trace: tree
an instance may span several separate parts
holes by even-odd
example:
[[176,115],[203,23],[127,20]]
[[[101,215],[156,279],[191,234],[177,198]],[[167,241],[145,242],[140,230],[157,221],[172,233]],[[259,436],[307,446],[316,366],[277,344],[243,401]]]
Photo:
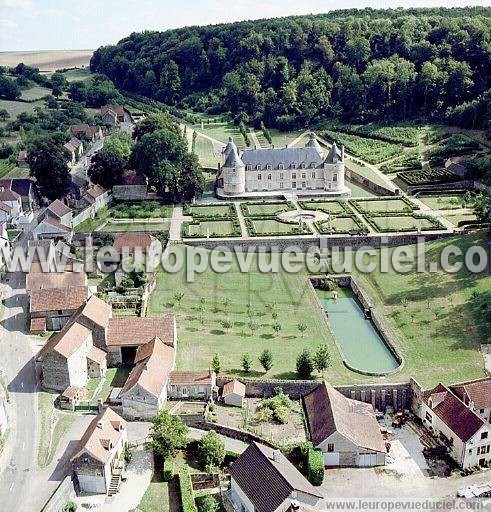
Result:
[[250,355],[251,354],[246,353],[245,355],[244,353],[241,359],[242,368],[245,373],[249,373],[251,369],[252,365],[252,359]]
[[211,495],[205,495],[203,496],[198,496],[196,499],[196,503],[198,512],[218,512],[220,507],[218,501]]
[[30,168],[30,174],[36,178],[36,185],[41,195],[46,197],[50,200],[58,199],[65,196],[68,192],[70,187],[71,181],[70,173],[67,165],[68,157],[66,150],[51,137],[39,137],[29,144],[28,151],[28,161]]
[[117,155],[121,158],[127,163],[131,154],[131,152],[134,146],[134,141],[129,133],[121,131],[114,134],[110,137],[105,140],[103,148],[100,152],[109,152]]
[[275,322],[272,327],[276,335],[278,335],[282,328],[282,326],[279,322]]
[[273,357],[272,353],[270,349],[264,349],[260,355],[259,357],[259,361],[262,367],[264,368],[265,372],[267,372],[272,368],[273,364]]
[[145,134],[154,132],[158,130],[165,129],[172,131],[177,134],[180,134],[178,127],[172,120],[167,113],[163,112],[159,112],[157,113],[151,113],[140,122],[136,126],[133,132],[133,138],[138,140],[142,138]]
[[212,370],[216,373],[218,374],[220,372],[221,368],[221,364],[220,355],[217,353],[215,353],[212,360]]
[[0,120],[3,121],[4,121],[11,117],[10,116],[9,112],[5,109],[1,108],[3,109],[0,109]]
[[174,105],[179,99],[181,92],[181,83],[179,71],[179,68],[175,61],[171,60],[162,69],[160,81],[160,88],[158,92],[158,96],[160,100],[170,105]]
[[8,100],[17,100],[21,95],[21,90],[15,81],[3,75],[0,75],[0,98]]
[[315,369],[323,375],[331,363],[329,350],[327,345],[323,344],[323,345],[318,346],[314,354],[313,359],[313,364]]
[[79,102],[84,104],[87,100],[87,91],[88,91],[86,83],[82,81],[75,81],[70,84],[69,89],[69,93],[71,100]]
[[302,379],[310,379],[313,371],[314,367],[311,354],[308,349],[304,349],[299,355],[296,362],[296,367],[297,375]]
[[176,292],[175,292],[173,296],[173,299],[180,305],[181,302],[184,297],[184,292],[180,291]]
[[254,335],[254,334],[257,330],[259,327],[259,325],[255,322],[251,320],[250,322],[249,320],[248,326],[251,331],[251,334]]
[[152,420],[152,424],[150,428],[150,439],[149,446],[153,451],[161,456],[165,459],[175,456],[177,450],[184,448],[188,442],[188,435],[189,429],[178,416],[173,416],[166,410],[162,408]]
[[225,446],[223,442],[215,431],[210,431],[202,437],[198,444],[198,457],[203,469],[219,467],[222,465],[225,458]]
[[488,222],[491,218],[491,198],[483,194],[479,194],[481,195],[477,196],[474,205],[474,212],[477,218],[482,222]]
[[297,325],[297,328],[299,332],[300,332],[302,337],[304,337],[304,333],[305,333],[308,327],[306,326],[308,325],[302,322]]
[[98,184],[107,189],[111,189],[115,185],[121,182],[126,165],[124,160],[121,156],[114,152],[109,150],[101,150],[91,159],[91,164],[88,170],[88,175],[92,182]]

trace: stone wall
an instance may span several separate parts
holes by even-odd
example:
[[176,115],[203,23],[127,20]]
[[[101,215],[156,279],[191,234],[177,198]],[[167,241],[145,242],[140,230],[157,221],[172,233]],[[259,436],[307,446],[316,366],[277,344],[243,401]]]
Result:
[[[377,383],[361,385],[335,385],[334,387],[346,397],[372,404],[376,410],[384,411],[388,406],[398,410],[411,408],[412,392],[412,387],[409,381],[401,383]],[[274,389],[279,387],[293,399],[299,399],[316,389],[320,385],[320,381],[267,380],[257,380],[248,378],[239,380],[246,385],[246,396],[255,398],[268,397],[274,394]],[[217,384],[220,388],[231,379],[220,375],[217,379]]]
[[372,181],[353,170],[349,168],[349,160],[346,164],[345,173],[345,177],[351,181],[358,184],[371,191],[378,195],[387,196],[387,195],[392,196],[399,195],[399,189],[392,190],[388,188],[378,184]]
[[95,216],[96,212],[111,202],[112,196],[109,192],[105,192],[97,202],[83,210],[72,218],[72,228],[74,228],[84,221]]
[[413,195],[417,192],[425,191],[429,192],[433,192],[449,190],[470,190],[474,189],[474,182],[471,180],[463,180],[461,181],[448,183],[430,184],[425,184],[408,186],[406,190],[408,195]]
[[60,512],[67,503],[73,499],[76,495],[76,482],[72,479],[72,475],[68,475],[60,484],[51,497],[41,510],[41,512]]

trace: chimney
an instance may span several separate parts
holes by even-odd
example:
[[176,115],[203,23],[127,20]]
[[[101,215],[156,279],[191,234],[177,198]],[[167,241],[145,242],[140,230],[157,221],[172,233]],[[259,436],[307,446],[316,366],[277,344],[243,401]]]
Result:
[[103,422],[102,420],[98,420],[97,423],[97,428],[103,429],[104,427]]
[[345,147],[343,144],[341,147],[341,159],[344,163],[345,155]]
[[291,504],[291,510],[294,511],[298,511],[300,508],[300,504],[298,500],[294,499],[292,499]]
[[273,455],[272,460],[276,462],[277,462],[279,458],[278,456],[278,452],[277,450],[273,450]]

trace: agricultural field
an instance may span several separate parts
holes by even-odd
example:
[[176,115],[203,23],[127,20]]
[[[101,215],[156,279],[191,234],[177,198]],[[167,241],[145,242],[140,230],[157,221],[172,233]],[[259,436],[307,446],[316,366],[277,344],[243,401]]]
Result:
[[68,82],[79,81],[86,81],[92,79],[92,74],[88,68],[74,68],[76,69],[71,69],[64,72],[63,74]]
[[42,71],[54,71],[58,69],[63,69],[77,67],[88,67],[94,50],[47,50],[43,51],[31,51],[9,52],[0,52],[0,66],[14,67],[20,62],[30,66],[38,67]]
[[44,106],[44,101],[27,102],[13,101],[0,99],[0,109],[6,109],[10,116],[9,120],[13,120],[17,118],[19,114],[26,112],[27,113],[33,113],[36,106]]
[[393,144],[388,142],[350,134],[328,130],[324,130],[319,134],[323,137],[331,141],[335,141],[338,145],[344,145],[347,152],[372,164],[377,164],[400,155],[403,150],[403,146],[399,144]]
[[382,212],[397,213],[410,212],[418,208],[411,201],[404,197],[399,198],[382,198],[362,200],[351,200],[351,204],[362,213],[384,213]]
[[410,215],[373,215],[371,216],[365,216],[366,221],[378,232],[416,231],[421,230],[421,231],[442,229],[444,227],[435,219]]
[[428,151],[427,156],[429,159],[432,167],[444,164],[445,160],[450,157],[474,153],[482,146],[478,142],[462,134],[453,134],[437,146]]
[[283,212],[291,211],[295,209],[293,203],[285,201],[280,201],[268,202],[242,202],[240,205],[242,212],[245,217],[254,217],[275,216]]
[[5,176],[15,168],[15,164],[13,164],[8,160],[10,159],[2,159],[4,160],[0,160],[0,178],[2,178]]
[[43,87],[36,85],[23,90],[21,95],[21,99],[28,102],[35,101],[39,100],[46,97],[46,96],[51,95],[51,89]]
[[338,234],[354,232],[368,232],[367,227],[362,224],[356,216],[341,216],[343,215],[334,217],[328,221],[320,221],[315,223],[316,229],[322,234],[329,234],[333,233]]

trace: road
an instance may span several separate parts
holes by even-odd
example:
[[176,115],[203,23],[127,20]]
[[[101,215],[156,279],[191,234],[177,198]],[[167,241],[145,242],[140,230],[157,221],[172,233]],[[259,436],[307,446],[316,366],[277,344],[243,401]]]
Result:
[[28,304],[24,286],[24,275],[19,272],[7,275],[10,292],[5,302],[4,322],[0,329],[0,347],[2,376],[8,388],[10,404],[9,411],[9,438],[0,462],[0,510],[29,510],[22,506],[29,494],[36,469],[37,451],[39,435],[37,397],[37,382],[33,357],[33,343],[25,333],[25,318],[24,307]]
[[88,181],[87,176],[87,170],[90,165],[90,161],[92,156],[102,148],[104,143],[104,139],[100,139],[95,142],[76,164],[72,167],[70,171],[73,179],[76,184],[80,185],[85,183]]

